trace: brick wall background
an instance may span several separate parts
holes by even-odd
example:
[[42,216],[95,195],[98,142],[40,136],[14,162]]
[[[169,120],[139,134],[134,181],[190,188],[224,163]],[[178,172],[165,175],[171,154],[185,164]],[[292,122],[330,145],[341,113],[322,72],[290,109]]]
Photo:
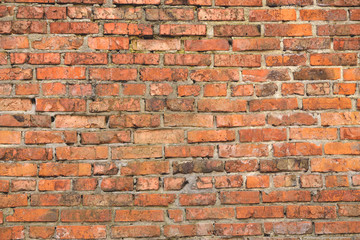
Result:
[[360,0],[0,0],[0,239],[112,239],[137,237],[159,239],[216,239],[229,238],[259,240],[312,239],[357,240],[360,233],[360,141],[359,82],[360,16]]

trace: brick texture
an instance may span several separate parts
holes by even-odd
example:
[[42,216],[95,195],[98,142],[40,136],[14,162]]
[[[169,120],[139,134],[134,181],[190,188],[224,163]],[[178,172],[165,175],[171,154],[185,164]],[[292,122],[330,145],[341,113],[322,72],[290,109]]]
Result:
[[360,0],[0,0],[0,240],[23,239],[220,239],[264,240],[360,240],[360,87]]

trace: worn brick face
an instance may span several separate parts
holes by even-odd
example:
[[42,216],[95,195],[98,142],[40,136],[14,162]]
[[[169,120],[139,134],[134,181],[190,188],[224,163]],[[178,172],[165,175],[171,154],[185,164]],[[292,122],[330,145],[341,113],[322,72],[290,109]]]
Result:
[[0,9],[0,240],[21,239],[192,239],[311,240],[315,239],[358,240],[360,232],[360,142],[360,66],[360,0],[63,0],[1,0]]

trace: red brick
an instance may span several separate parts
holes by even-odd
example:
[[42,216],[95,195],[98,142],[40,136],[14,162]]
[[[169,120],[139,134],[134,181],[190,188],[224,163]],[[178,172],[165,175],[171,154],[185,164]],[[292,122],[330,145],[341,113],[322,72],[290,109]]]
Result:
[[186,69],[180,69],[160,68],[144,68],[140,70],[140,79],[143,81],[185,81],[188,75],[188,70]]
[[357,204],[338,204],[339,208],[338,212],[339,216],[355,217],[359,216],[360,212],[359,211],[359,205]]
[[51,209],[22,209],[16,208],[18,209],[15,209],[13,214],[6,217],[6,221],[11,222],[54,222],[58,220],[59,210]]
[[303,83],[283,83],[281,86],[281,92],[283,96],[292,95],[304,95],[305,92],[304,85]]
[[[239,130],[239,136],[240,142],[254,142],[273,141],[282,141],[286,140],[286,138],[287,134],[285,129],[272,129],[268,128],[266,129],[249,129]],[[291,128],[290,131],[292,130]]]
[[315,187],[319,188],[323,186],[323,183],[321,175],[312,175],[308,174],[310,175],[302,175],[300,178],[300,184],[302,188],[315,188]]
[[106,226],[97,225],[87,226],[77,226],[71,225],[73,226],[57,226],[56,228],[56,232],[55,237],[59,239],[75,239],[79,238],[88,239],[102,239],[106,238]]
[[166,225],[164,229],[164,235],[169,238],[178,237],[185,237],[204,236],[208,236],[212,235],[213,231],[213,225],[208,223],[200,223],[202,224],[184,225]]
[[111,211],[109,210],[91,210],[87,209],[77,210],[69,210],[65,209],[61,211],[61,215],[60,217],[62,222],[107,222],[111,221]]
[[359,168],[360,170],[360,159],[356,158],[342,158],[338,159],[334,158],[314,158],[312,159],[311,160],[311,167],[312,171],[317,172],[341,172],[354,171],[358,171]]
[[267,0],[267,6],[273,7],[280,6],[304,6],[313,5],[313,0]]
[[[44,37],[40,40],[36,40],[32,42],[32,47],[36,49],[45,50],[70,50],[79,49],[83,44],[83,39],[79,37],[61,37],[58,36],[54,37]],[[25,43],[29,42],[24,39],[23,40]]]
[[242,6],[247,7],[254,6],[252,7],[258,6],[262,6],[262,1],[260,0],[216,0],[215,3],[215,5],[220,6]]
[[316,196],[314,196],[314,201],[319,202],[355,202],[359,201],[360,195],[358,190],[320,190],[322,191],[318,191]]
[[298,102],[296,98],[288,98],[286,99],[271,99],[257,100],[253,100],[249,101],[250,111],[266,111],[285,110],[291,110],[298,109]]
[[161,146],[134,146],[132,147],[117,147],[112,149],[112,157],[115,159],[129,159],[148,158],[157,158],[162,157],[162,150]]
[[69,191],[71,187],[71,180],[67,179],[61,179],[55,180],[57,179],[52,180],[44,179],[40,179],[38,183],[38,187],[39,191]]
[[27,206],[28,205],[27,200],[27,195],[25,194],[11,194],[6,195],[0,195],[0,208],[12,208],[16,207]]
[[332,140],[337,139],[337,129],[335,128],[325,128],[327,129],[319,128],[291,128],[289,134],[289,138],[292,139],[300,140],[305,139],[318,139],[316,140],[325,139]]
[[258,25],[217,25],[215,26],[214,27],[214,36],[221,37],[241,37],[248,36],[252,37],[256,36],[260,36],[260,26]]
[[357,55],[352,53],[334,53],[332,54],[311,54],[310,57],[310,64],[314,66],[339,66],[346,65],[344,66],[352,65],[356,65],[357,63]]
[[300,55],[291,54],[288,54],[284,55],[270,55],[265,57],[266,65],[269,66],[294,66],[305,65],[306,63],[306,56],[302,54]]
[[217,115],[216,120],[218,128],[219,127],[229,127],[248,126],[260,126],[265,125],[265,115],[263,114],[247,114],[245,115]]
[[233,175],[229,176],[216,176],[214,177],[215,181],[215,188],[238,188],[242,186],[243,180],[242,176],[240,175]]
[[112,193],[111,195],[109,194],[93,195],[84,195],[83,198],[83,205],[86,206],[91,206],[104,207],[102,206],[109,207],[113,207],[128,206],[132,205],[133,200],[133,196],[129,194],[116,194]]
[[242,100],[238,99],[234,100],[222,99],[200,99],[198,102],[198,110],[201,112],[242,112],[246,111],[246,100]]
[[43,160],[43,161],[47,160],[51,160],[53,157],[53,152],[51,148],[11,148],[7,147],[9,148],[0,148],[0,158],[2,161],[17,160],[15,161]]
[[78,163],[80,164],[72,163],[43,163],[41,164],[40,165],[39,176],[49,176],[47,177],[56,176],[90,176],[91,174],[91,165],[87,163]]
[[130,142],[131,139],[130,132],[126,131],[108,131],[104,132],[82,132],[81,135],[81,143],[84,144],[100,144],[113,143],[117,143]]
[[169,173],[169,162],[167,161],[147,161],[143,162],[133,161],[134,162],[129,162],[121,168],[121,175],[141,175],[160,174],[164,174]]
[[221,54],[223,55],[215,55],[214,61],[214,65],[216,66],[225,67],[232,67],[236,66],[241,67],[260,67],[261,65],[261,56],[259,55],[247,55],[243,54],[239,55]]
[[178,96],[182,97],[187,96],[198,96],[200,93],[201,87],[197,85],[179,85],[178,88]]
[[199,54],[165,54],[164,57],[164,64],[167,65],[178,65],[197,66],[209,66],[211,63],[211,55]]
[[275,70],[269,70],[265,69],[267,70],[243,70],[242,72],[242,76],[244,81],[259,82],[278,81],[285,81],[290,80],[290,77],[287,70],[283,69]]
[[104,34],[131,35],[138,35],[140,36],[153,35],[153,33],[151,25],[140,24],[124,23],[104,23]]
[[313,227],[311,222],[297,221],[299,222],[268,222],[264,223],[264,232],[268,234],[275,233],[273,234],[280,235],[290,235],[297,234],[295,235],[307,234],[311,234],[313,231]]
[[[126,19],[127,20],[133,20],[140,19],[142,15],[142,12],[140,8],[114,8],[96,7],[98,8],[94,8],[94,19],[109,19],[113,20],[117,19],[122,20]],[[91,8],[89,11],[91,12]],[[69,6],[68,9],[69,11]]]
[[88,64],[90,65],[107,64],[107,54],[105,53],[66,53],[64,63],[67,65],[84,65]]
[[246,188],[268,188],[270,185],[270,177],[266,175],[262,176],[248,176],[246,179]]
[[81,197],[80,195],[72,194],[32,194],[31,197],[31,206],[76,206],[80,205],[81,201]]
[[[47,96],[50,95],[62,95],[66,94],[66,85],[62,83],[42,83],[41,86],[43,94]],[[68,88],[70,88],[70,94],[73,95],[80,95],[79,93],[75,93],[78,91],[74,91],[74,88],[82,88],[82,85],[72,85]],[[86,95],[85,91],[83,91],[84,95]]]
[[186,211],[186,219],[189,220],[198,220],[217,219],[230,219],[234,218],[235,214],[233,208],[223,207],[221,208],[187,208]]
[[151,65],[155,65],[159,64],[160,59],[160,55],[158,54],[154,54],[136,53],[126,53],[122,54],[112,54],[112,62],[116,64],[130,65],[132,64]]
[[154,9],[148,8],[150,9],[145,9],[146,19],[146,20],[151,21],[184,21],[193,20],[194,18],[194,13],[193,9],[182,9],[172,8],[158,9]]
[[225,39],[205,39],[201,40],[185,40],[185,45],[184,43],[185,51],[224,51],[229,50],[229,42]]
[[283,114],[276,113],[272,114],[269,114],[267,120],[268,124],[270,124],[276,126],[282,126],[301,125],[313,125],[318,122],[317,121],[315,117],[310,114],[306,113],[299,113]]
[[219,81],[239,81],[240,76],[238,71],[233,69],[203,69],[201,70],[195,70],[191,72],[190,77],[193,80],[197,82]]
[[148,194],[142,193],[144,194],[139,194],[135,196],[134,203],[134,205],[139,206],[144,206],[142,207],[149,206],[167,206],[173,203],[174,203],[176,197],[175,194]]
[[115,0],[114,3],[115,4],[124,4],[129,5],[127,4],[140,5],[156,5],[160,4],[160,0]]
[[260,235],[262,234],[261,225],[262,224],[256,223],[236,223],[232,224],[222,223],[216,223],[215,226],[216,235],[221,236],[247,236]]
[[275,191],[268,193],[263,192],[262,196],[263,200],[264,203],[271,202],[307,202],[311,201],[311,195],[309,191],[300,191],[294,190],[292,191]]
[[141,177],[137,179],[136,186],[136,190],[141,191],[154,190],[158,190],[160,187],[160,183],[159,178],[155,177]]
[[229,157],[240,157],[259,156],[257,157],[263,156],[267,156],[268,154],[268,146],[264,144],[240,144],[238,145],[219,145],[219,156],[224,158]]
[[324,146],[324,150],[325,154],[336,155],[359,155],[360,153],[359,143],[353,142],[345,142],[347,143],[341,142],[332,142],[330,143],[326,143]]
[[343,76],[345,81],[346,80],[351,81],[355,81],[360,80],[360,73],[358,69],[357,68],[353,68],[351,69],[344,69]]
[[124,84],[123,87],[123,94],[126,95],[145,95],[146,88],[145,84]]
[[11,190],[12,192],[23,191],[35,191],[36,189],[36,181],[34,180],[12,180],[11,183]]
[[310,9],[308,10],[300,10],[300,19],[304,21],[345,21],[346,19],[347,12],[344,10],[343,9],[339,10],[322,10],[324,9],[316,10]]
[[360,139],[360,128],[340,128],[340,138],[343,139],[347,139],[356,140]]
[[206,35],[206,25],[195,25],[175,24],[167,24],[165,25],[160,25],[160,35],[180,36],[195,35]]
[[62,99],[52,98],[54,99],[48,98],[37,98],[36,101],[36,111],[41,112],[85,112],[86,108],[86,101],[81,99]]
[[25,230],[23,226],[10,226],[8,227],[0,227],[0,238],[5,240],[16,239],[24,239],[25,235]]
[[134,50],[139,50],[158,51],[181,50],[180,49],[180,40],[176,39],[157,40],[147,39],[141,39],[133,41],[132,40],[132,45]]
[[19,163],[0,163],[0,176],[14,176],[18,177],[22,176],[23,177],[28,176],[28,177],[32,176],[36,176],[37,172],[37,166],[36,164],[28,163],[21,164]]
[[280,218],[284,217],[284,207],[282,206],[255,206],[253,207],[245,206],[243,207],[237,207],[236,210],[237,213],[236,218],[240,219],[251,218]]
[[85,68],[83,67],[52,67],[50,68],[37,68],[36,71],[37,79],[42,80],[63,79],[85,79]]
[[312,26],[309,24],[265,24],[265,36],[280,36],[285,37],[289,36],[290,37],[294,37],[311,36],[312,34]]
[[188,134],[188,141],[189,143],[200,142],[215,142],[234,141],[235,139],[235,132],[230,130],[207,130],[205,131],[189,131]]
[[258,169],[258,165],[257,161],[253,160],[235,160],[233,161],[226,161],[225,166],[225,171],[228,172],[248,172],[255,171]]
[[321,49],[330,49],[330,46],[331,42],[329,38],[291,38],[289,39],[284,39],[284,49],[287,50],[302,51],[306,50]]
[[53,236],[55,232],[55,227],[39,226],[30,226],[30,230],[29,234],[31,238],[47,239],[53,237]]
[[293,187],[297,185],[297,182],[296,175],[276,175],[278,176],[273,176],[273,181],[274,187],[278,188],[281,187]]
[[115,221],[120,222],[163,222],[164,220],[164,214],[163,210],[139,210],[133,209],[131,210],[116,210]]
[[242,9],[223,9],[209,8],[207,9],[199,9],[198,14],[198,19],[201,21],[241,21],[245,20],[244,17],[244,10]]
[[274,152],[274,156],[278,157],[293,156],[304,156],[321,155],[322,153],[322,149],[321,145],[313,144],[315,143],[303,142],[297,142],[295,143],[277,143],[273,144]]
[[135,112],[140,111],[140,101],[139,99],[129,98],[114,98],[110,99],[97,99],[94,101],[90,102],[89,107],[90,112],[96,113],[99,112],[123,111]]
[[28,37],[24,36],[3,36],[1,37],[0,38],[0,48],[5,49],[24,49],[29,48],[29,42]]
[[333,92],[334,94],[345,95],[351,95],[355,94],[356,90],[356,84],[348,83],[337,83],[333,85],[335,86],[334,87]]
[[61,115],[57,115],[55,119],[55,126],[58,128],[105,128],[105,117],[103,116],[79,116]]
[[254,89],[253,85],[249,84],[245,85],[232,85],[231,88],[231,92],[232,90],[231,96],[252,96],[254,93]]
[[260,195],[258,191],[236,191],[230,192],[226,191],[228,192],[221,192],[219,197],[220,197],[221,204],[248,204],[259,203],[260,201],[259,199]]
[[164,190],[168,191],[169,190],[181,190],[186,184],[186,179],[184,178],[174,178],[166,177],[168,178],[164,178]]
[[322,36],[332,36],[336,35],[340,36],[357,35],[360,33],[360,25],[358,24],[339,24],[335,25],[323,25],[317,26],[317,35]]
[[97,50],[118,50],[129,49],[129,39],[125,37],[89,37],[88,40],[88,44],[89,48]]
[[119,178],[106,178],[102,180],[101,185],[101,189],[106,192],[117,191],[132,191],[133,189],[133,179],[131,178],[121,177]]
[[111,228],[111,236],[114,238],[124,238],[144,237],[142,238],[151,237],[159,237],[160,235],[160,226],[115,226]]
[[50,33],[55,34],[95,34],[99,32],[99,27],[97,23],[85,22],[53,22],[51,23],[50,24]]
[[5,193],[9,192],[10,188],[10,184],[9,186],[10,181],[8,180],[0,180],[0,192]]
[[107,159],[108,157],[108,147],[106,146],[96,146],[94,147],[57,147],[56,150],[56,155],[58,160],[83,160],[89,159],[87,160],[94,159]]
[[345,175],[335,175],[331,176],[326,176],[325,179],[325,184],[327,188],[342,187],[349,187],[349,181],[347,176]]
[[295,9],[271,9],[269,10],[251,10],[249,13],[249,21],[254,22],[263,22],[282,21],[292,21],[296,20],[296,13]]
[[15,88],[15,94],[18,95],[38,95],[40,90],[39,85],[40,84],[33,84],[29,83],[31,84],[17,84]]
[[210,194],[180,194],[179,197],[179,204],[182,206],[190,206],[209,205],[214,205],[216,201],[216,194],[212,193],[208,193]]
[[338,222],[319,222],[315,223],[315,233],[318,234],[345,234],[343,233],[349,234],[360,233],[360,227],[359,229],[360,222],[354,221],[346,222],[340,221],[336,221]]

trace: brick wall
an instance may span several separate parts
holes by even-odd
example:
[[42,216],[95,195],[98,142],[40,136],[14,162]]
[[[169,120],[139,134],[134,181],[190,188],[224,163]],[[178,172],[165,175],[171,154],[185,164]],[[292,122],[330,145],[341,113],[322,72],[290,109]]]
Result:
[[360,233],[360,134],[359,68],[360,30],[360,0],[0,0],[0,239],[112,239],[140,237],[156,239],[183,238],[210,239],[232,238],[251,240],[320,239],[357,240]]

